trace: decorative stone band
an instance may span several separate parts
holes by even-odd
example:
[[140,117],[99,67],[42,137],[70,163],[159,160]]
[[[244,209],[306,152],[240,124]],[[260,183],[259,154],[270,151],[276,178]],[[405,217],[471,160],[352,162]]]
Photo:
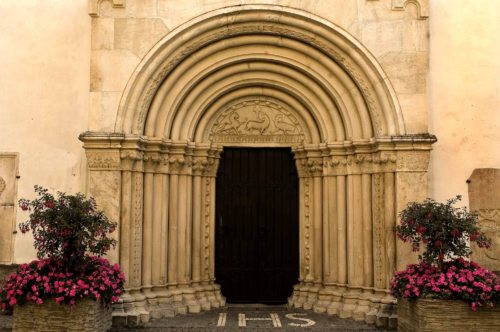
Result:
[[163,140],[154,138],[150,139],[134,136],[127,136],[122,134],[86,132],[78,137],[83,141],[86,152],[88,168],[92,171],[113,171],[120,170],[139,171],[147,173],[153,173],[194,175],[215,176],[218,164],[217,160],[220,156],[221,149],[212,144],[195,144],[191,142],[183,141],[173,142],[169,140]]
[[[314,176],[329,176],[403,171],[408,172],[416,171],[418,172],[427,171],[431,146],[436,140],[435,136],[427,134],[411,135],[376,138],[369,141],[353,141],[326,143],[318,145],[305,145],[301,142],[287,144],[292,146],[297,162],[299,177]],[[223,143],[202,144],[183,141],[174,142],[155,138],[148,139],[141,136],[127,136],[123,134],[86,132],[79,136],[86,150],[88,167],[92,170],[142,170],[146,172],[155,172],[173,174],[191,174],[204,175],[211,174],[215,176],[218,164],[216,161],[219,157]]]

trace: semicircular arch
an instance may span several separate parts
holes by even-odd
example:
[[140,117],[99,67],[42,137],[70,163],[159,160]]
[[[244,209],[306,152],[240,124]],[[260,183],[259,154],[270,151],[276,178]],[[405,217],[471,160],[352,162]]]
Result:
[[[251,86],[291,93],[302,104],[311,104],[306,107],[320,130],[321,141],[356,139],[405,134],[404,123],[395,94],[383,71],[371,54],[350,35],[337,26],[323,19],[298,10],[271,6],[239,6],[211,12],[194,19],[168,34],[147,55],[137,69],[126,88],[119,108],[115,131],[124,133],[176,139],[193,139],[195,134],[194,122],[198,124],[208,106],[217,102],[206,98],[220,98],[235,89]],[[204,89],[213,91],[197,102],[198,106],[192,105]],[[247,84],[238,83],[237,70],[241,76],[246,76]],[[190,130],[178,129],[175,121],[187,126]],[[312,96],[308,102],[304,96]]]

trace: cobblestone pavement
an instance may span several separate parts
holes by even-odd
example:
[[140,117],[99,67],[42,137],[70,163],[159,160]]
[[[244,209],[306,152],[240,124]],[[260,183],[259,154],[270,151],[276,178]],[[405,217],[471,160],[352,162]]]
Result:
[[[337,317],[320,314],[316,314],[311,311],[300,310],[296,309],[290,310],[283,306],[238,306],[232,305],[221,309],[195,314],[180,315],[173,318],[154,320],[141,327],[113,328],[112,331],[119,332],[162,331],[218,331],[222,332],[237,331],[241,332],[245,330],[256,331],[299,331],[303,330],[312,331],[385,331],[366,324],[349,319],[341,319]],[[12,327],[12,318],[7,316],[0,316],[0,331],[10,331]]]

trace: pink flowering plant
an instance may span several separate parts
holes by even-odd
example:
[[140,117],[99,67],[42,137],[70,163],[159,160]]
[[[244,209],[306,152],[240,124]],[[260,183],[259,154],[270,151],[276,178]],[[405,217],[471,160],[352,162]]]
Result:
[[123,291],[125,279],[117,263],[112,266],[106,259],[99,257],[116,245],[116,241],[107,236],[116,229],[116,223],[109,221],[102,211],[98,211],[94,198],[87,199],[83,194],[69,195],[59,192],[56,198],[41,187],[35,185],[35,191],[39,197],[33,200],[20,199],[19,204],[21,209],[30,212],[29,219],[20,225],[21,232],[25,233],[31,230],[33,232],[38,259],[28,264],[23,264],[0,284],[0,304],[3,313],[11,313],[15,305],[31,302],[41,304],[47,300],[74,305],[80,299],[89,298],[109,304],[116,302]]
[[428,199],[421,203],[411,203],[400,213],[401,223],[396,228],[396,234],[400,240],[410,243],[414,251],[419,251],[421,242],[426,246],[423,255],[419,255],[420,264],[409,264],[405,270],[396,272],[391,282],[392,296],[406,298],[411,300],[423,297],[435,299],[462,300],[470,304],[473,310],[481,306],[492,306],[500,302],[500,281],[496,274],[481,267],[477,263],[468,261],[464,258],[472,254],[468,242],[476,242],[480,248],[489,248],[490,240],[481,232],[477,223],[477,214],[468,212],[465,208],[457,208],[452,206],[462,198],[458,196],[449,200],[444,204]]

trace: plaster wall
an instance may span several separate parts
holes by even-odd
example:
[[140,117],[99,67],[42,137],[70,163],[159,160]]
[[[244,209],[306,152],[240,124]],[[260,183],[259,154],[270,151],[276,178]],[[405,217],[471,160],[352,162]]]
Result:
[[500,168],[500,154],[498,144],[500,140],[500,48],[498,33],[500,29],[500,2],[484,0],[471,1],[465,0],[453,1],[439,0],[430,2],[430,63],[429,84],[430,100],[429,131],[437,135],[439,141],[433,145],[434,150],[431,154],[429,177],[429,196],[439,200],[444,200],[458,194],[462,195],[464,206],[468,202],[466,181],[475,168]]
[[[66,1],[62,0],[41,1],[25,0],[8,0],[0,3],[0,152],[19,152],[19,174],[17,198],[33,198],[33,186],[37,184],[49,188],[52,192],[59,191],[74,192],[84,190],[83,162],[84,154],[77,136],[87,128],[90,46],[90,18],[87,13],[87,0]],[[35,256],[30,235],[15,234],[14,263],[26,262]],[[28,215],[19,210],[17,214],[17,222],[23,222]]]

